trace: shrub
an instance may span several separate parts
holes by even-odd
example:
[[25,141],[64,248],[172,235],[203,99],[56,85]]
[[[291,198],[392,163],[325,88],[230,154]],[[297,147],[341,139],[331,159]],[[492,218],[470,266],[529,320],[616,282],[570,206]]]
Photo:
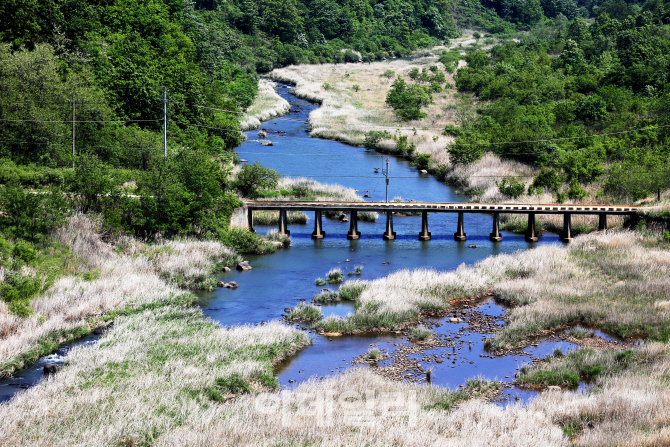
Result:
[[339,284],[343,282],[344,277],[342,272],[339,268],[335,268],[330,270],[327,274],[327,280],[328,284]]
[[256,198],[259,196],[259,191],[275,188],[279,178],[279,173],[272,169],[261,166],[257,162],[251,165],[244,165],[233,185],[240,193],[243,197]]
[[417,168],[417,169],[422,170],[428,169],[430,161],[430,154],[418,154],[414,159],[411,164]]
[[323,315],[321,310],[317,307],[310,305],[306,305],[301,303],[293,309],[287,318],[292,321],[315,321],[321,319]]
[[251,387],[247,381],[238,373],[235,373],[230,376],[225,378],[217,378],[215,381],[215,385],[222,390],[229,392],[233,394],[240,394],[249,393],[252,391]]
[[516,199],[522,195],[525,190],[525,186],[513,177],[507,178],[506,176],[500,183],[496,182],[497,185],[500,192],[505,195]]
[[420,111],[422,107],[433,102],[432,96],[428,88],[417,85],[413,85],[409,86],[403,79],[397,79],[394,83],[386,98],[386,103],[393,108],[397,116],[406,121],[415,120],[424,118],[426,114]]
[[418,326],[418,327],[412,329],[411,334],[411,335],[419,340],[425,340],[429,338],[432,334],[428,329],[422,326]]

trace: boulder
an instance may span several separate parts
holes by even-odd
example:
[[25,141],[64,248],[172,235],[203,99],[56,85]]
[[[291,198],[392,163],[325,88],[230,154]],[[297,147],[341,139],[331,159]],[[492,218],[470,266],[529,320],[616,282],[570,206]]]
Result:
[[342,333],[338,332],[326,332],[322,335],[324,335],[328,337],[337,337],[342,336]]
[[217,283],[217,287],[224,287],[224,282],[222,281],[218,281]]
[[223,287],[231,289],[236,289],[240,286],[234,281],[231,281],[224,284]]
[[61,366],[61,365],[56,364],[52,363],[47,363],[46,365],[45,363],[43,370],[45,375],[47,375],[54,374],[60,370]]
[[547,389],[547,391],[561,391],[561,387],[559,386],[548,386]]
[[284,311],[284,313],[288,314],[292,313],[292,308],[285,308]]
[[340,215],[338,219],[340,223],[341,222],[349,222],[349,220],[347,216],[343,214],[341,215]]
[[283,247],[283,243],[279,241],[271,241],[273,246],[274,245],[277,248],[281,248]]
[[449,319],[449,322],[454,323],[460,323],[463,321],[459,318],[457,318],[453,317]]
[[245,163],[248,161],[245,159],[240,159],[239,162],[241,163]]
[[371,198],[371,195],[367,194],[363,194],[365,195],[362,197],[367,198]]
[[470,248],[477,248],[477,246],[473,244],[468,246]]
[[93,329],[92,333],[95,335],[100,335],[104,332],[104,328],[99,327],[94,329]]
[[226,266],[227,267],[223,267],[222,272],[229,273],[227,272],[231,272],[231,268]]
[[419,172],[422,174],[426,174],[429,172],[426,170],[420,170]]
[[273,142],[269,141],[271,142],[261,142],[260,144],[263,146],[273,146]]
[[236,269],[239,271],[248,271],[252,269],[252,267],[250,266],[248,261],[241,261],[243,262],[239,262],[236,266]]

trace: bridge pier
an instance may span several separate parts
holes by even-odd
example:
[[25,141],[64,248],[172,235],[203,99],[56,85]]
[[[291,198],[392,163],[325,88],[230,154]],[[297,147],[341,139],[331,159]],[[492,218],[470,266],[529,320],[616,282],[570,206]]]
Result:
[[529,213],[528,216],[528,224],[525,239],[528,242],[536,242],[538,241],[538,237],[536,236],[535,229],[535,213]]
[[253,227],[253,210],[250,208],[248,208],[247,211],[247,222],[248,228],[250,232],[255,233],[256,231]]
[[279,211],[279,224],[278,233],[281,235],[286,236],[290,235],[290,231],[287,228],[287,209],[283,209]]
[[599,215],[599,231],[602,231],[607,230],[607,215],[606,213],[602,213],[600,214]]
[[490,234],[490,241],[495,242],[501,242],[502,240],[502,236],[500,235],[499,228],[499,213],[494,211],[493,216],[493,224],[492,231]]
[[322,211],[320,210],[316,210],[315,213],[314,231],[312,234],[312,239],[323,239],[326,233],[323,231],[322,216]]
[[427,241],[431,239],[431,234],[428,230],[428,212],[426,211],[422,211],[422,229],[418,237],[420,239],[418,240]]
[[454,235],[454,240],[459,241],[465,241],[466,239],[466,234],[464,231],[463,217],[464,213],[462,212],[458,212],[458,218],[457,231]]
[[351,210],[350,215],[350,229],[348,233],[347,234],[347,239],[352,240],[359,239],[361,234],[361,233],[357,228],[357,222],[358,224],[357,215],[357,210]]
[[396,237],[396,232],[393,231],[393,212],[391,211],[387,211],[386,230],[383,234],[383,239],[386,240],[394,240]]
[[564,214],[564,219],[563,230],[560,239],[563,242],[569,242],[572,240],[571,225],[571,214],[567,213]]

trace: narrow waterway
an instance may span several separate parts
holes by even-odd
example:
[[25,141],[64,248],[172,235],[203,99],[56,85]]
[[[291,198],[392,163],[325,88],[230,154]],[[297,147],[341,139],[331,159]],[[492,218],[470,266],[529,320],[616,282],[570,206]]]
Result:
[[[394,222],[397,239],[389,242],[382,239],[385,223],[383,215],[376,223],[359,223],[361,240],[351,241],[346,239],[348,224],[324,219],[325,240],[311,240],[313,217],[310,212],[308,225],[290,225],[292,247],[268,256],[248,256],[254,270],[243,273],[233,272],[220,275],[223,281],[234,280],[240,285],[238,290],[221,289],[200,295],[205,315],[224,325],[255,323],[281,318],[285,308],[297,306],[304,299],[307,303],[322,289],[313,282],[335,266],[346,272],[363,265],[361,280],[379,278],[400,269],[427,267],[443,271],[455,269],[461,264],[471,265],[489,256],[529,249],[541,244],[560,242],[555,234],[546,234],[535,244],[528,244],[523,236],[503,231],[503,243],[491,243],[488,238],[492,223],[491,217],[486,215],[465,215],[466,242],[455,242],[456,214],[430,214],[429,221],[432,241],[418,241],[421,217],[395,217]],[[287,176],[312,178],[323,183],[336,183],[359,190],[359,195],[370,194],[370,201],[384,201],[385,187],[383,176],[374,172],[386,158],[375,152],[333,141],[309,137],[308,114],[318,106],[292,96],[290,86],[279,85],[277,92],[291,103],[291,111],[289,115],[262,124],[274,146],[261,146],[257,131],[247,131],[248,140],[238,149],[241,158],[273,168]],[[291,387],[311,377],[325,377],[352,367],[351,361],[372,347],[391,351],[408,342],[400,335],[334,337],[330,338],[314,334],[312,345],[284,363],[277,370],[280,384]],[[481,334],[474,334],[469,349],[457,363],[434,364],[433,383],[454,388],[473,376],[511,381],[518,366],[530,359],[530,355],[495,359],[479,357],[485,355]],[[453,189],[429,175],[421,174],[404,159],[390,157],[390,199],[397,196],[420,201],[459,202],[468,200]],[[324,315],[345,315],[353,312],[353,304],[340,304],[336,306],[323,306]],[[527,352],[536,355],[549,353],[558,345],[564,350],[570,347],[565,343],[545,342]],[[457,325],[443,325],[441,331],[459,332]],[[482,308],[500,314],[503,309],[491,304]],[[274,227],[255,226],[258,232],[265,233]],[[530,394],[518,392],[523,398]]]

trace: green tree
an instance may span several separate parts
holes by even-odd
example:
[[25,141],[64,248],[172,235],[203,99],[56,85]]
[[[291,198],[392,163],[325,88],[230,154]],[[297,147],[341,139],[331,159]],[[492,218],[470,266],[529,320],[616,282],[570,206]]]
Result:
[[244,197],[253,199],[258,197],[260,191],[270,189],[276,187],[279,176],[278,172],[272,169],[260,166],[257,162],[251,165],[244,165],[242,169],[238,174],[237,180],[234,182],[234,186],[240,193]]
[[393,108],[397,116],[406,121],[421,119],[427,115],[421,111],[421,107],[432,103],[433,99],[429,89],[418,85],[413,85],[409,86],[403,79],[400,78],[395,81],[386,97],[386,103]]

